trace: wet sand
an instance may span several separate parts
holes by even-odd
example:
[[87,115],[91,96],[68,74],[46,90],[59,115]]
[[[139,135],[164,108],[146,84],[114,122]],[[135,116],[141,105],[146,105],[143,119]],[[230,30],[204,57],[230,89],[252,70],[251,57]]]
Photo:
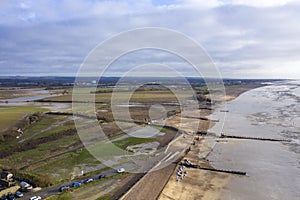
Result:
[[299,168],[297,168],[297,163],[294,158],[290,156],[290,152],[282,145],[278,144],[274,142],[254,141],[248,140],[230,140],[227,142],[217,144],[209,157],[212,165],[217,168],[222,168],[236,170],[242,170],[247,172],[247,176],[244,177],[240,176],[233,177],[227,186],[220,191],[223,199],[250,199],[248,200],[257,199],[299,199]]
[[[278,142],[247,140],[229,139],[225,142],[217,143],[209,157],[210,162],[214,167],[247,171],[247,177],[233,177],[227,186],[220,191],[223,199],[244,199],[248,200],[257,199],[300,199],[300,175],[299,170],[300,166],[299,145],[300,129],[293,122],[298,118],[300,111],[296,106],[299,102],[299,91],[291,88],[298,88],[291,84],[283,83],[252,90],[244,94],[235,100],[229,103],[228,107],[229,111],[225,125],[223,131],[230,135],[258,137],[291,139],[291,142]],[[236,120],[240,123],[231,123]]]

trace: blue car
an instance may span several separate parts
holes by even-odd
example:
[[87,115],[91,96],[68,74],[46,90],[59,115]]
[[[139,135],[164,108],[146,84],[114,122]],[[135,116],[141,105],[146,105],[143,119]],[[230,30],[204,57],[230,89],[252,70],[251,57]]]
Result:
[[73,182],[72,185],[73,188],[80,187],[81,185],[81,183],[79,182]]
[[1,198],[1,200],[7,200],[7,198],[4,194]]
[[10,191],[7,196],[7,199],[10,200],[15,200],[15,197],[14,196]]
[[18,190],[15,194],[15,196],[19,198],[23,197],[23,193],[19,191]]

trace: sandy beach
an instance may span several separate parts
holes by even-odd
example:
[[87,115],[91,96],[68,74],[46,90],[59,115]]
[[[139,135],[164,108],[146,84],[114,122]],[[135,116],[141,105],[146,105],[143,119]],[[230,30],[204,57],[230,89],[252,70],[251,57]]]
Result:
[[[179,164],[176,169],[173,173],[167,184],[158,198],[162,200],[175,199],[219,199],[221,189],[225,187],[229,182],[232,175],[228,175],[228,174],[209,171],[199,169],[189,168],[184,168],[184,171],[188,173],[183,178],[178,180],[177,175],[177,169],[179,168]],[[183,158],[182,162],[187,159],[194,164],[204,167],[211,168],[210,163],[206,159],[206,158],[212,150],[210,145],[207,144],[213,142],[214,138],[208,138],[206,139],[202,138],[201,140],[191,147],[191,151]]]

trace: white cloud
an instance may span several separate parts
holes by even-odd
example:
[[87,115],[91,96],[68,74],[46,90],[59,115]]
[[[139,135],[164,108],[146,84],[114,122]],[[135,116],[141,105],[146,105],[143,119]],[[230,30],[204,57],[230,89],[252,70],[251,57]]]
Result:
[[19,16],[19,18],[23,21],[27,22],[30,21],[34,21],[36,18],[36,14],[33,12],[28,12],[30,13],[26,13]]
[[20,8],[25,9],[31,8],[30,7],[27,3],[23,2],[20,3]]
[[227,3],[225,4],[240,5],[256,7],[276,7],[285,5],[289,3],[295,2],[298,0],[227,0],[229,1],[222,1]]
[[219,6],[223,4],[221,1],[217,0],[184,0],[180,1],[181,5],[182,3],[183,5],[193,9],[202,8],[200,9],[214,8]]
[[[247,77],[248,75],[260,77],[274,77],[280,75],[287,77],[300,77],[299,67],[300,57],[300,38],[299,13],[300,5],[290,0],[274,0],[270,1],[246,0],[179,0],[169,3],[160,2],[159,6],[155,5],[149,0],[110,1],[106,0],[99,1],[73,0],[55,1],[51,0],[37,1],[10,1],[0,1],[0,62],[0,69],[11,66],[10,70],[21,71],[34,71],[37,66],[46,66],[39,69],[39,74],[44,70],[45,74],[53,72],[57,74],[62,73],[74,74],[89,51],[99,43],[117,33],[131,29],[151,26],[171,28],[184,33],[205,47],[208,52],[218,65],[224,76]],[[274,65],[275,69],[270,70]]]
[[[254,60],[248,61],[248,60],[228,62],[228,63],[224,62],[220,63],[217,62],[216,64],[224,68],[222,71],[222,76],[228,78],[282,78],[299,79],[300,69],[300,60],[289,61],[282,59],[265,59],[263,60]],[[284,68],[286,70],[281,70]]]

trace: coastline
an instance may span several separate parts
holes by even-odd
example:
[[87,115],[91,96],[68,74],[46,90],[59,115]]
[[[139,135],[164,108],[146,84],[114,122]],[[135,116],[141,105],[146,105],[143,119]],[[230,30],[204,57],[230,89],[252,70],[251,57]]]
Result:
[[[220,199],[221,191],[224,188],[229,184],[233,177],[238,175],[217,172],[197,169],[190,168],[185,170],[187,173],[186,177],[184,177],[179,183],[176,179],[177,170],[179,167],[180,162],[179,162],[172,174],[172,175],[163,189],[158,199],[163,200],[178,199],[202,199],[207,200],[214,199]],[[207,168],[215,169],[212,164],[207,158],[212,151],[215,143],[220,142],[225,139],[217,139],[212,136],[199,136],[199,140],[195,140],[195,144],[191,145],[191,149],[182,159],[181,164],[186,158],[194,164]],[[237,86],[231,87],[226,89],[226,101],[230,101],[235,99],[243,93],[256,88],[266,86],[257,84],[251,85],[239,86],[238,90]],[[207,127],[206,131],[209,129]]]
[[[223,134],[245,137],[251,137],[289,140],[288,142],[272,141],[265,141],[250,139],[245,140],[228,138],[222,142],[217,143],[212,152],[208,158],[213,166],[217,168],[221,168],[246,171],[248,176],[232,176],[228,185],[221,190],[221,194],[222,199],[295,199],[300,196],[300,191],[293,188],[298,184],[300,179],[299,172],[299,140],[299,129],[292,123],[297,116],[299,116],[299,111],[296,106],[299,98],[299,89],[298,85],[283,82],[252,90],[246,93],[227,105],[230,113],[226,118],[229,123],[224,124]],[[215,116],[219,116],[217,111]]]
[[[181,160],[165,168],[148,173],[123,195],[121,199],[164,199],[162,200],[171,199],[219,199],[221,190],[229,184],[232,177],[237,175],[190,168],[185,170],[188,174],[180,181],[176,181],[177,174],[177,170],[182,162],[186,159],[190,160],[194,164],[207,168],[214,169],[207,158],[212,151],[215,143],[217,142],[215,136],[206,136],[200,135],[195,137],[185,133],[183,137],[185,141],[176,141],[177,146],[189,145],[189,151],[183,155]],[[226,100],[229,101],[234,99],[243,93],[252,89],[263,86],[265,85],[240,85],[237,91],[237,86],[233,87],[227,88],[226,93]],[[210,120],[205,120],[193,119],[189,119],[187,123],[183,127],[184,132],[190,132],[189,127],[191,123],[199,123],[199,131],[206,131],[215,124]],[[167,122],[169,126],[178,126],[178,118],[173,117]],[[202,109],[197,111],[203,116],[208,117],[213,111],[203,110]]]

